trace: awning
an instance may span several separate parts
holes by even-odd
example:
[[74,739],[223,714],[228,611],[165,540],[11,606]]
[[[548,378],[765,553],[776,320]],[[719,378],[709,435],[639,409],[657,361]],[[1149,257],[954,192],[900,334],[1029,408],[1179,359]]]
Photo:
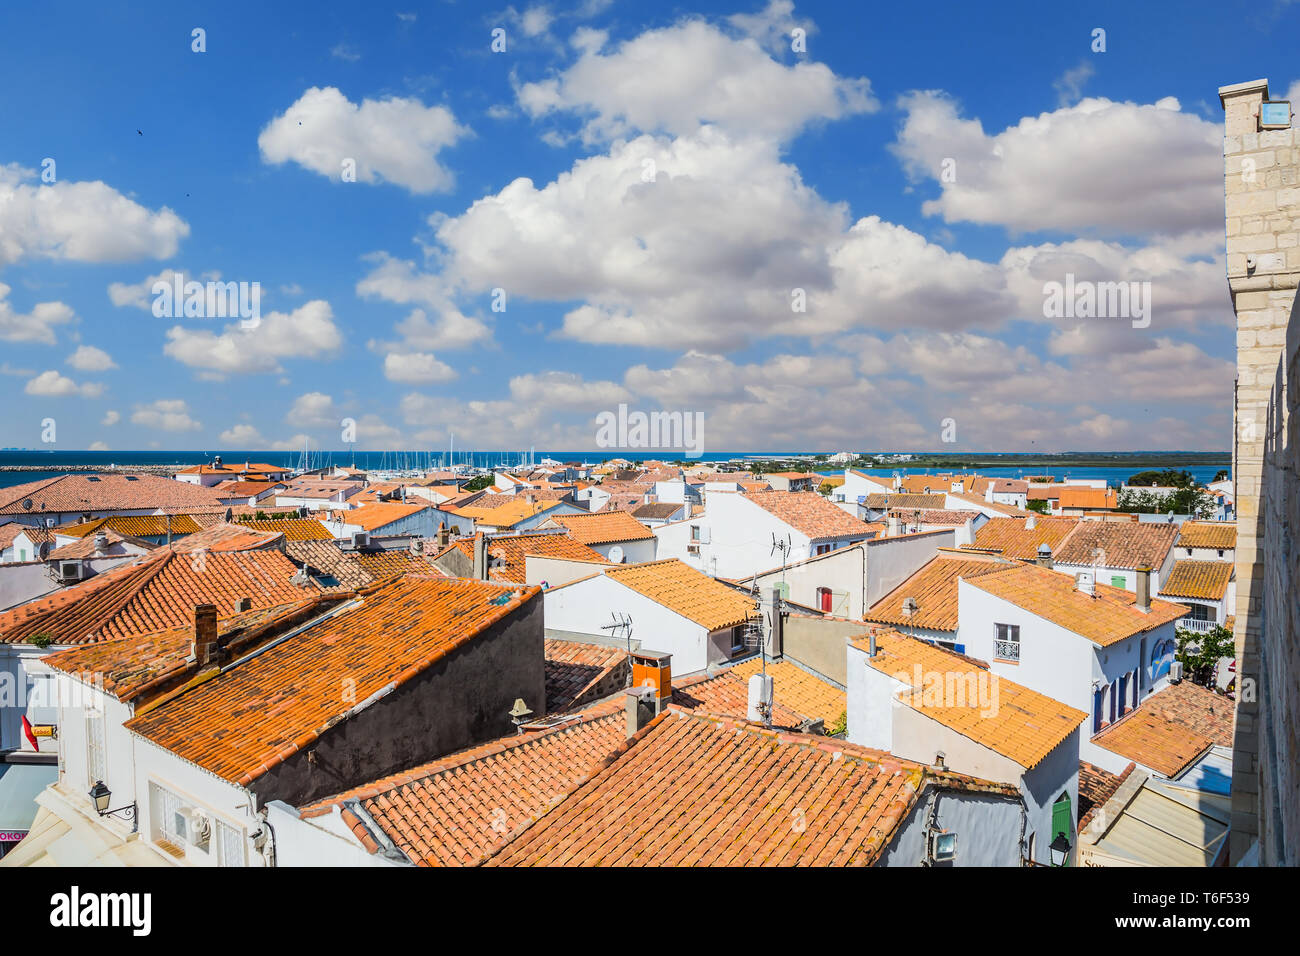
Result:
[[0,833],[23,832],[29,830],[37,812],[36,796],[57,779],[58,773],[57,764],[0,763]]

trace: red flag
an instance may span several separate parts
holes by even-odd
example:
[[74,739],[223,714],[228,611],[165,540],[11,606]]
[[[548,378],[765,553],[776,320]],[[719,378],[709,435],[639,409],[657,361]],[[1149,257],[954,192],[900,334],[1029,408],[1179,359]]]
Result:
[[31,725],[26,715],[21,716],[23,732],[26,738],[30,743],[35,751],[39,752],[39,747],[38,742]]

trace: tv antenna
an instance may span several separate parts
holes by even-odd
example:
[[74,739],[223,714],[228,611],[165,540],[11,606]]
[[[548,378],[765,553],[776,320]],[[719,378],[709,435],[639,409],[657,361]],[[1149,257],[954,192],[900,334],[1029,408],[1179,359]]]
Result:
[[[612,623],[601,626],[602,630],[609,631],[612,638],[616,639],[621,636],[625,638],[627,647],[627,653],[630,659],[631,653],[631,639],[633,623],[630,615],[617,612],[611,612]],[[626,687],[631,687],[632,676],[630,665],[626,681]]]
[[791,536],[788,533],[783,540],[776,537],[775,533],[773,533],[770,554],[775,554],[780,551],[781,557],[781,582],[784,587],[785,581],[785,573],[788,557],[792,548]]

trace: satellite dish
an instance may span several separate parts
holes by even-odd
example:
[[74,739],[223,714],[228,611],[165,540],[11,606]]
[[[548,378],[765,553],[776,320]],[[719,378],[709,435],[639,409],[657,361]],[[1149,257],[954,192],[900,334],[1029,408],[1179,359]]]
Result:
[[614,563],[623,563],[625,556],[624,549],[619,545],[615,545],[610,548],[608,558]]
[[22,502],[22,507],[26,510],[30,510],[33,506],[33,502],[31,498],[25,498]]

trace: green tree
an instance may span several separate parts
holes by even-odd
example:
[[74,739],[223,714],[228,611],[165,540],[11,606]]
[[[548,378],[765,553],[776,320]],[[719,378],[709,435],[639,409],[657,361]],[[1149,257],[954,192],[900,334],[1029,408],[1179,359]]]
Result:
[[464,491],[476,491],[484,489],[493,485],[495,481],[495,476],[491,474],[485,474],[474,477],[464,485]]
[[1227,480],[1230,478],[1230,471],[1227,469],[1220,469],[1213,478],[1213,482],[1217,482]]
[[1192,474],[1186,470],[1165,469],[1161,470],[1148,470],[1133,475],[1128,479],[1127,484],[1133,486],[1148,486],[1155,485],[1167,487],[1190,488],[1195,487],[1195,480]]
[[1181,628],[1176,629],[1177,650],[1175,658],[1183,664],[1184,677],[1199,685],[1214,689],[1214,668],[1218,661],[1225,657],[1234,657],[1235,645],[1233,633],[1222,625],[1216,624],[1206,633],[1197,633]]

